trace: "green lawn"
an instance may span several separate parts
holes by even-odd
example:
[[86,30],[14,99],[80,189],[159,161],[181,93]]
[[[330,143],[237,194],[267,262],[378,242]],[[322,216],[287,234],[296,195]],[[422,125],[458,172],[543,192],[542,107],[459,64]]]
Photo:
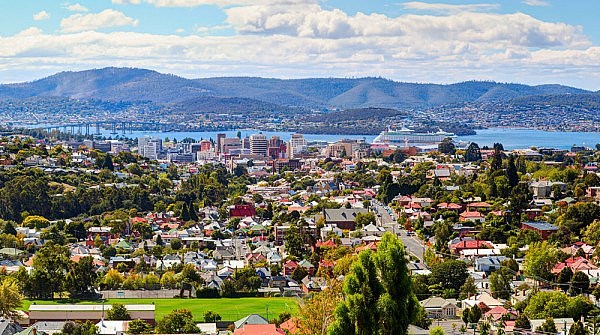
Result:
[[[223,321],[234,321],[244,317],[250,314],[259,314],[266,318],[268,305],[268,318],[271,319],[283,312],[289,312],[294,314],[297,308],[297,298],[272,297],[270,298],[232,298],[202,299],[198,298],[190,299],[108,299],[106,304],[111,304],[115,302],[126,304],[149,304],[154,303],[156,306],[156,319],[159,320],[174,309],[186,308],[191,310],[196,321],[203,322],[203,313],[210,310],[220,314]],[[39,304],[48,304],[73,303],[73,301],[65,299],[52,301],[38,300],[33,301],[27,300],[23,300],[23,310],[27,310],[32,303]],[[97,304],[101,302],[85,301],[76,303],[85,304]]]

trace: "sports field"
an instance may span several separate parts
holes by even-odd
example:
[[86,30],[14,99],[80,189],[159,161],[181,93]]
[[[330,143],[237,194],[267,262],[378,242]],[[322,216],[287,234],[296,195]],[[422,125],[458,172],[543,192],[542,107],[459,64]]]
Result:
[[[203,313],[209,310],[218,313],[224,321],[234,321],[242,318],[250,314],[259,314],[266,318],[272,319],[282,312],[289,312],[294,314],[297,308],[297,298],[286,298],[282,297],[260,298],[251,297],[249,298],[226,298],[204,299],[200,298],[184,299],[175,298],[169,299],[109,299],[104,303],[109,305],[115,302],[126,304],[150,304],[154,303],[156,306],[156,320],[160,320],[165,315],[169,313],[174,309],[186,308],[191,310],[195,320],[199,322],[203,322]],[[30,304],[50,304],[75,303],[71,300],[66,299],[52,301],[38,300],[32,301],[28,300],[24,300],[22,310],[28,310]],[[98,304],[102,302],[87,301],[75,302],[81,304]]]

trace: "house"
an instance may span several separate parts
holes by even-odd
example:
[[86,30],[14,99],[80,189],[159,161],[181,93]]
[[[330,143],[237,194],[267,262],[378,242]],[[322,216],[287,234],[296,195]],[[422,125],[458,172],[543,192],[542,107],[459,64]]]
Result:
[[341,208],[337,209],[324,209],[322,214],[318,215],[314,218],[316,223],[322,217],[325,225],[332,224],[336,225],[338,228],[342,229],[355,230],[355,220],[358,213],[366,214],[369,210],[362,208]]
[[215,335],[219,334],[218,328],[216,323],[199,323],[195,326],[199,329],[201,334],[211,335]]
[[534,231],[538,233],[539,233],[543,240],[546,240],[552,234],[558,231],[559,227],[555,225],[545,222],[532,221],[530,222],[523,222],[521,225],[521,229],[533,230]]
[[372,224],[366,225],[368,226],[363,227],[361,231],[363,236],[377,236],[381,237],[385,232],[384,228],[380,226],[377,226],[371,223]]
[[[85,321],[90,320],[98,323],[112,306],[96,305],[63,304],[57,305],[40,305],[38,304],[29,306],[29,323],[33,324],[39,321],[62,321],[66,320],[79,321]],[[155,324],[155,305],[151,304],[139,304],[135,305],[124,305],[133,319],[141,319],[151,324]]]
[[446,299],[439,297],[431,297],[420,302],[421,306],[423,307],[428,314],[429,318],[437,319],[446,318],[452,318],[456,317],[458,307],[457,307],[455,299]]
[[553,189],[555,188],[563,192],[567,191],[569,185],[563,182],[541,181],[537,182],[532,182],[529,187],[535,198],[545,198],[549,197],[553,195]]
[[516,320],[518,316],[516,312],[512,310],[509,310],[502,306],[496,306],[488,311],[484,314],[484,318],[494,322],[504,319],[505,321],[512,320]]
[[459,215],[459,221],[464,222],[469,221],[477,223],[477,222],[481,222],[481,223],[485,222],[485,218],[482,213],[481,213],[477,211],[465,211]]
[[255,325],[248,324],[243,326],[240,328],[236,328],[233,334],[236,335],[285,335],[285,332],[282,330],[275,327],[277,326],[273,324]]
[[251,314],[241,319],[234,322],[234,327],[236,330],[241,328],[246,325],[266,325],[270,323],[267,320],[261,316],[257,314]]
[[555,275],[560,273],[564,267],[569,267],[572,271],[574,273],[578,271],[589,272],[589,270],[596,270],[599,268],[592,263],[592,262],[587,259],[583,257],[569,257],[563,262],[557,263],[551,271]]
[[493,249],[493,245],[490,242],[486,241],[471,239],[463,239],[465,240],[451,241],[449,243],[449,248],[452,253],[457,254],[464,250],[473,249]]
[[130,321],[124,321],[120,320],[116,321],[102,320],[96,324],[97,330],[96,334],[101,335],[112,335],[123,334],[128,331],[128,326]]
[[12,322],[9,320],[3,318],[1,319],[0,320],[0,335],[13,335],[19,332],[23,331],[23,328],[17,323]]
[[230,206],[229,211],[230,217],[252,217],[256,215],[256,212],[254,206],[250,205],[235,205],[231,207]]
[[498,270],[501,266],[501,262],[509,258],[503,256],[489,256],[485,257],[475,258],[474,267],[476,271],[489,273]]
[[504,306],[504,303],[501,301],[492,297],[490,293],[485,292],[479,295],[475,295],[461,301],[461,303],[463,308],[468,307],[470,308],[474,306],[478,306],[485,312],[499,306]]
[[283,274],[284,276],[288,276],[291,275],[298,265],[298,263],[292,260],[288,260],[283,266]]

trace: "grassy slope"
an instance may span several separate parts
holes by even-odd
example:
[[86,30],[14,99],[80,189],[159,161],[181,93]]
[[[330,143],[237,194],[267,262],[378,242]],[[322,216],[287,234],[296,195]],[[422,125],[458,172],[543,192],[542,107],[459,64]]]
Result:
[[[294,298],[286,298],[278,297],[276,298],[231,298],[207,299],[108,299],[107,305],[117,302],[125,304],[149,304],[154,303],[156,306],[156,319],[159,320],[174,309],[186,308],[191,310],[196,321],[202,322],[204,312],[210,310],[219,314],[223,320],[234,321],[244,317],[250,314],[259,314],[267,318],[266,307],[268,303],[269,319],[273,318],[282,312],[290,312],[293,314],[297,308],[297,300]],[[31,303],[42,304],[74,303],[71,301],[43,301],[39,300],[33,301],[25,300],[23,303],[23,310],[28,310]],[[76,303],[87,304],[97,304],[98,302],[85,301]]]

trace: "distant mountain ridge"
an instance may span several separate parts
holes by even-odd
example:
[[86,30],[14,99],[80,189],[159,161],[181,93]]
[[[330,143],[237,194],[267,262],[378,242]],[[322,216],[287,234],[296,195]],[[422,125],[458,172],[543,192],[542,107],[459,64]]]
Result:
[[427,108],[451,104],[498,102],[507,102],[517,98],[525,102],[527,97],[542,96],[591,94],[598,97],[597,93],[561,85],[542,85],[534,86],[483,81],[471,81],[445,85],[398,82],[381,78],[361,78],[355,79],[335,78],[281,79],[250,77],[229,77],[189,79],[145,69],[129,68],[104,68],[75,72],[63,72],[31,82],[0,85],[0,99],[17,99],[41,97],[64,97],[78,99],[93,99],[111,101],[149,101],[181,107],[188,103],[199,105],[217,105],[222,101],[227,104],[251,103],[259,108],[263,102],[267,109],[295,107],[310,108],[335,108],[342,109],[376,107],[381,108],[408,109]]

